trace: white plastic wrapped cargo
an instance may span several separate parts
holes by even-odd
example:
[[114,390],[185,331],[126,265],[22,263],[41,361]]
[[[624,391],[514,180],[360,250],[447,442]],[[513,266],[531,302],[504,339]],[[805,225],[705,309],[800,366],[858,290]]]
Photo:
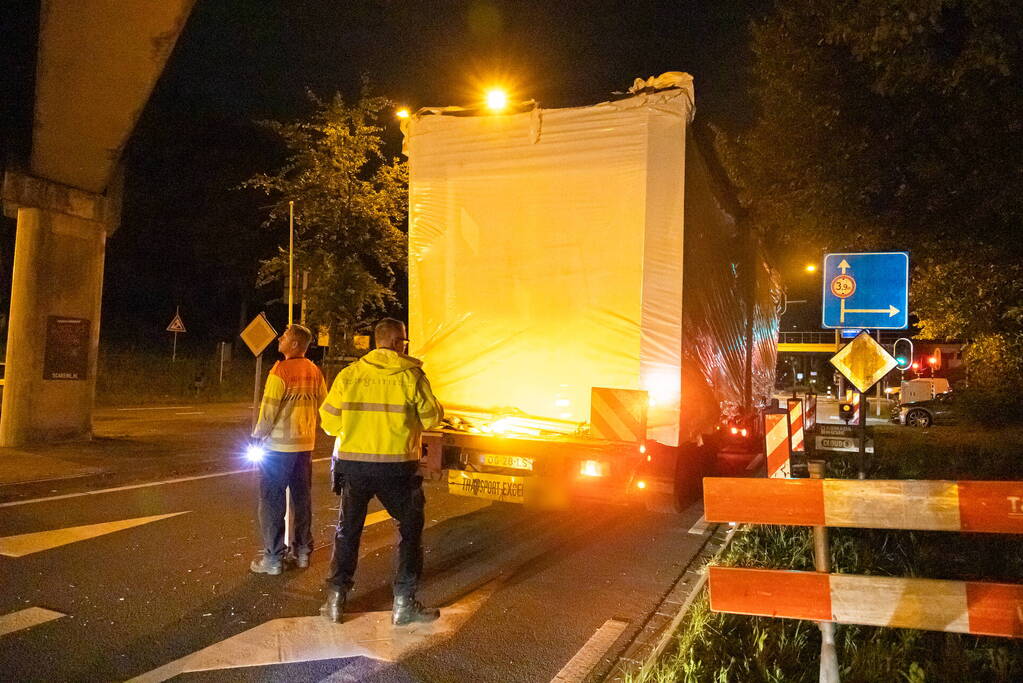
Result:
[[410,165],[410,210],[409,319],[410,353],[423,359],[435,392],[449,409],[502,414],[511,410],[562,422],[566,432],[589,419],[591,387],[642,389],[649,392],[648,437],[669,445],[678,444],[681,378],[682,254],[686,127],[692,118],[694,95],[690,76],[677,73],[672,88],[587,107],[491,115],[418,115],[408,123],[406,144]]

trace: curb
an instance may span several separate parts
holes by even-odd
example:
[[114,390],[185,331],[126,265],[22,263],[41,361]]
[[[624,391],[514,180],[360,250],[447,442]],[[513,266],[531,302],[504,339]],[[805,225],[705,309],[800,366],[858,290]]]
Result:
[[602,679],[603,683],[623,683],[640,679],[649,673],[671,642],[677,629],[707,581],[707,565],[723,553],[731,542],[737,528],[718,525],[708,537],[706,543],[693,558],[670,590],[633,640],[625,649],[606,676]]

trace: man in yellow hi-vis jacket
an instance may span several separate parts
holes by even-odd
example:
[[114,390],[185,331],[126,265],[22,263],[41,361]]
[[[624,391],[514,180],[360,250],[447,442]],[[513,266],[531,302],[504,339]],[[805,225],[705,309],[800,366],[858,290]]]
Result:
[[311,340],[311,331],[302,325],[290,325],[279,339],[278,349],[285,358],[274,365],[268,376],[260,408],[259,418],[251,436],[255,443],[267,449],[259,462],[260,476],[259,518],[264,548],[261,556],[249,565],[252,572],[276,575],[283,571],[286,488],[291,488],[295,525],[294,549],[298,567],[308,567],[312,545],[311,522],[311,456],[315,446],[317,409],[326,395],[326,386],[322,373],[316,365],[304,357]]
[[404,354],[407,344],[405,325],[395,319],[383,319],[374,329],[376,348],[338,374],[320,411],[322,429],[336,438],[333,467],[338,474],[341,503],[329,575],[327,601],[322,611],[334,623],[340,623],[357,564],[359,547],[369,501],[376,496],[397,524],[400,540],[397,549],[397,568],[393,583],[394,602],[391,621],[396,625],[433,621],[440,615],[436,608],[425,608],[415,597],[423,562],[422,538],[425,501],[421,477],[417,475],[421,432],[440,423],[444,409],[434,396],[419,360]]

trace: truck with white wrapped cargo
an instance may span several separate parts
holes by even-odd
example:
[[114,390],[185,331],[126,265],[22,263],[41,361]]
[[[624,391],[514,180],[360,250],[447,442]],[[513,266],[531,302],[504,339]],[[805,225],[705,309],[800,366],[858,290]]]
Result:
[[742,226],[736,205],[692,131],[695,89],[688,74],[674,72],[636,83],[626,95],[591,106],[547,110],[531,102],[501,113],[456,108],[422,109],[403,123],[409,164],[409,353],[420,358],[449,416],[442,428],[424,435],[423,473],[447,477],[451,493],[508,501],[560,506],[575,499],[683,501],[697,491],[699,477],[708,471],[707,445],[725,424],[741,422],[754,444],[756,410],[767,404],[773,387],[778,323],[778,285],[755,240]]

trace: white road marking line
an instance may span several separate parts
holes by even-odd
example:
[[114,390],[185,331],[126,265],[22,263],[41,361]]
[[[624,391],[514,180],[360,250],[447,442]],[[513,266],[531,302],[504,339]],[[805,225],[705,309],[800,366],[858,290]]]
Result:
[[190,408],[194,406],[162,406],[158,407],[147,407],[125,408],[117,408],[114,410],[121,411],[138,411],[161,410],[178,410],[186,408]]
[[[245,473],[251,473],[255,471],[251,466],[246,468],[222,472],[151,482],[69,494],[64,494],[20,501],[13,501],[0,504],[0,508],[10,507],[87,496],[165,485],[180,483]],[[328,457],[313,458],[311,462],[319,462],[331,459]]]
[[693,525],[688,531],[689,534],[700,535],[704,534],[708,529],[710,525],[706,521],[705,517],[702,514],[700,517]]
[[180,412],[174,414],[176,415],[195,415],[204,414],[204,411],[193,411],[191,412]]
[[0,636],[22,630],[66,616],[62,613],[38,607],[33,607],[0,616]]
[[0,538],[0,555],[11,557],[20,557],[84,540],[90,539],[184,514],[191,511],[178,512],[124,520],[35,532]]
[[492,582],[441,610],[441,618],[433,623],[396,627],[390,624],[390,612],[375,612],[347,615],[343,624],[334,624],[319,616],[299,617],[275,619],[214,644],[132,679],[130,683],[160,683],[183,673],[244,667],[265,666],[364,656],[380,661],[393,662],[433,641],[451,636],[471,617],[496,589],[498,583]]
[[584,680],[609,649],[624,631],[629,623],[625,621],[612,619],[605,622],[551,681],[551,683],[568,683],[580,682]]

